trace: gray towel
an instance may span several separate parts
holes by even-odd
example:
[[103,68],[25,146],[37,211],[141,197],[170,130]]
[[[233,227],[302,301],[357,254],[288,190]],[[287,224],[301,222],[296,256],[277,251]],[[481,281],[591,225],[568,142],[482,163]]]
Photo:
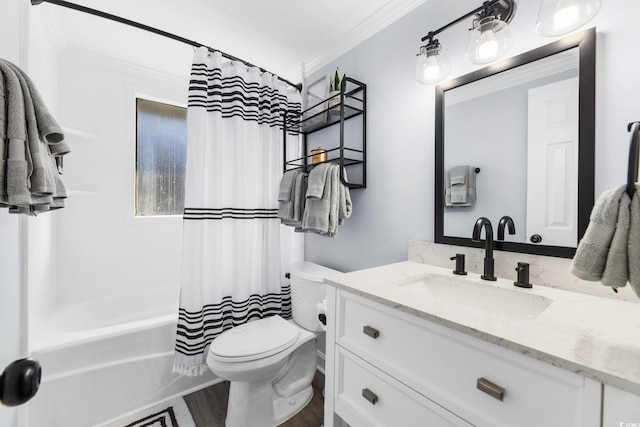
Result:
[[307,232],[312,232],[324,235],[329,234],[329,213],[331,206],[332,179],[329,172],[331,163],[325,163],[317,166],[310,172],[308,180],[308,186],[306,194],[306,201],[301,230]]
[[6,185],[6,161],[7,155],[6,151],[8,147],[6,132],[7,119],[6,115],[5,88],[4,75],[0,72],[0,207],[6,204],[7,200]]
[[332,165],[331,163],[323,163],[313,168],[310,174],[309,173],[308,187],[306,195],[307,199],[321,199],[325,190],[325,186],[328,178],[327,174],[329,170]]
[[[349,188],[341,182],[339,188],[340,186],[339,205],[339,216],[338,214],[339,221],[340,226],[345,219],[350,217],[352,213],[352,200],[351,200]],[[348,182],[347,177],[346,169],[343,167],[342,171],[344,182]]]
[[464,207],[474,206],[476,199],[476,175],[474,166],[464,165],[452,167],[445,175],[445,205],[449,207],[455,206]]
[[293,194],[292,198],[293,210],[291,217],[283,218],[281,216],[281,222],[285,225],[301,228],[306,201],[306,194],[308,178],[308,173],[301,172],[296,174],[293,185]]
[[6,138],[2,138],[8,146],[0,160],[0,170],[3,174],[4,182],[0,181],[6,194],[6,198],[0,191],[0,205],[10,207],[10,213],[21,213],[32,215],[64,206],[66,191],[59,175],[54,157],[51,155],[50,146],[55,147],[60,154],[68,152],[68,147],[63,142],[62,131],[48,111],[34,85],[22,70],[9,62],[0,59],[0,70],[3,80],[4,105],[6,109]]
[[636,185],[636,190],[631,202],[630,211],[630,221],[628,243],[628,256],[629,282],[638,297],[640,297],[640,186]]
[[328,177],[331,181],[330,188],[330,196],[328,226],[327,236],[334,237],[337,235],[337,231],[339,220],[339,207],[340,203],[339,201],[342,185],[339,178],[340,172],[339,173],[340,167],[336,164],[332,164],[328,172]]
[[606,262],[601,282],[604,286],[619,287],[625,287],[629,277],[628,262],[628,249],[630,218],[630,206],[631,200],[625,190],[620,196],[618,210],[616,226],[607,255]]
[[285,172],[281,179],[279,191],[278,201],[292,201],[293,188],[294,180],[296,175],[301,172],[299,169],[293,169]]
[[281,180],[278,198],[278,217],[282,220],[290,220],[293,218],[294,210],[293,191],[294,193],[294,181],[296,176],[302,172],[298,169],[291,170],[284,173]]
[[619,187],[602,193],[593,208],[590,217],[590,222],[584,235],[579,244],[571,265],[571,273],[584,280],[591,281],[601,281],[605,268],[608,254],[615,231],[618,218],[619,205],[622,195],[625,191],[626,186]]
[[35,117],[38,126],[39,134],[43,141],[49,144],[50,152],[57,156],[66,154],[70,152],[68,145],[64,141],[64,136],[61,128],[53,117],[49,112],[40,94],[35,85],[26,73],[25,73],[17,66],[5,60],[5,61],[16,73],[16,74],[26,82],[28,92],[33,104]]

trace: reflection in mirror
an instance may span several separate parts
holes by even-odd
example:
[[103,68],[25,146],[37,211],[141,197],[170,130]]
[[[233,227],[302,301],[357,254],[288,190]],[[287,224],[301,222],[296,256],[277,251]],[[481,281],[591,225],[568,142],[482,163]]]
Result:
[[515,221],[516,234],[505,236],[505,241],[496,243],[496,249],[527,253],[572,257],[579,238],[585,231],[593,201],[594,101],[595,29],[592,29],[440,85],[436,88],[436,242],[470,246],[478,246],[470,240],[473,225],[476,219],[483,216],[489,218],[496,227],[501,217],[508,215]]

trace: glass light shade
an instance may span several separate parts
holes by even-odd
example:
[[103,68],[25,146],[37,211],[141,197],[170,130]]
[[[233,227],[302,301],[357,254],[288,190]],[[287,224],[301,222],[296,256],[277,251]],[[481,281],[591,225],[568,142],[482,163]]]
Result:
[[467,61],[477,64],[486,64],[495,61],[504,55],[511,47],[512,41],[508,27],[505,22],[494,16],[486,16],[474,23],[474,28],[472,29],[466,55]]
[[599,11],[602,4],[601,0],[543,0],[540,7],[536,24],[536,31],[539,35],[546,36],[559,36],[570,32],[582,26],[591,20]]
[[433,45],[422,46],[419,56],[418,54],[415,78],[418,82],[425,84],[434,84],[442,80],[447,77],[451,70],[451,66],[446,54],[442,52],[442,48],[439,44]]

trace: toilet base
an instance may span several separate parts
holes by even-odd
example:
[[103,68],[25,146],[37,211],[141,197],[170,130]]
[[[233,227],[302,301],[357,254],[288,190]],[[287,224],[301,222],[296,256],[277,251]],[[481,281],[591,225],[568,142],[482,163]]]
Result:
[[[272,387],[271,383],[261,385],[257,387],[255,383],[248,383],[232,382],[230,386],[229,401],[225,423],[225,427],[275,427],[293,417],[309,403],[313,396],[313,388],[310,386],[289,397],[280,397],[274,400]],[[247,400],[251,402],[250,406],[251,410],[247,411]],[[265,418],[267,414],[271,415]]]

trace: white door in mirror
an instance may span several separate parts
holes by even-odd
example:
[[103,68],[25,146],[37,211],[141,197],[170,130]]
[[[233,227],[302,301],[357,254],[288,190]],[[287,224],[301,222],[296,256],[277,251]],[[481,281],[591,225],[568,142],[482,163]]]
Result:
[[578,78],[572,78],[535,88],[528,90],[528,124],[527,205],[527,239],[537,234],[542,237],[537,243],[556,246],[577,247],[577,241],[578,155],[579,136],[578,131]]

